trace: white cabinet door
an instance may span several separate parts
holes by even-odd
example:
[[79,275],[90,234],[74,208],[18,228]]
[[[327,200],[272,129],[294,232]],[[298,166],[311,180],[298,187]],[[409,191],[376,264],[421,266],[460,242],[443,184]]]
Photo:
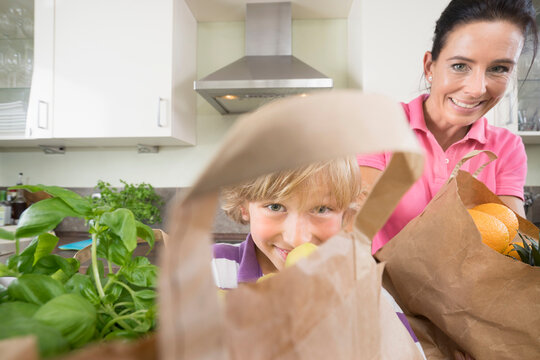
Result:
[[[62,139],[95,138],[123,139],[130,138],[172,138],[173,143],[194,143],[194,113],[187,114],[185,119],[181,114],[171,113],[176,99],[172,98],[174,86],[173,69],[174,65],[173,48],[185,40],[176,36],[175,29],[179,27],[174,16],[180,5],[183,11],[189,11],[183,1],[163,0],[56,0],[54,88],[54,124],[53,137]],[[182,55],[193,59],[193,79],[195,76],[195,52]],[[184,134],[178,134],[177,126],[186,128],[185,121],[189,124]],[[193,38],[185,41],[195,44],[195,31],[192,31]],[[195,30],[196,22],[192,19],[191,27]]]
[[34,2],[34,18],[35,22],[34,31],[34,64],[28,109],[26,136],[29,138],[52,138],[53,99],[53,95],[54,33],[54,0],[40,0]]

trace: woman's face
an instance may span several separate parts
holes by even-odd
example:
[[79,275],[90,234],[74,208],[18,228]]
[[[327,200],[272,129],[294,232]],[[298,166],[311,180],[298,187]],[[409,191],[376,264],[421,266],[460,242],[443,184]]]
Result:
[[432,77],[430,95],[426,103],[426,109],[429,116],[435,122],[449,126],[468,126],[484,115],[503,97],[517,63],[523,44],[524,39],[521,30],[510,22],[502,21],[486,22],[482,21],[458,26],[448,35],[447,40],[436,61],[432,61],[431,53],[427,52],[424,58],[424,69],[426,78]]

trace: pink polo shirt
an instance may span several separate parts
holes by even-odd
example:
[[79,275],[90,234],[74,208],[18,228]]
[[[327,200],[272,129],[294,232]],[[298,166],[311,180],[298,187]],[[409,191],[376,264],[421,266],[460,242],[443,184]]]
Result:
[[[446,182],[458,162],[468,153],[473,150],[489,150],[496,154],[498,158],[484,168],[478,177],[492,192],[498,195],[509,195],[523,199],[523,194],[527,169],[527,161],[525,149],[520,137],[505,129],[489,125],[484,117],[477,120],[464,138],[443,151],[433,135],[426,127],[423,112],[423,103],[429,95],[425,93],[407,104],[402,104],[411,127],[425,152],[425,168],[422,176],[409,190],[403,197],[387,222],[374,238],[372,245],[372,252],[374,253],[397,234],[408,222],[420,214],[428,203]],[[357,159],[360,166],[367,166],[381,170],[385,168],[391,157],[391,153],[370,155],[358,155]],[[472,173],[489,160],[486,154],[481,154],[463,164],[461,169]]]

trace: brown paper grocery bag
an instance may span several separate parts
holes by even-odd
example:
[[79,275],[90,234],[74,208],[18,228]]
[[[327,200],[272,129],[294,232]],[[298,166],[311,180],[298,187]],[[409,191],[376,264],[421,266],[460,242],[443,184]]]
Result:
[[[370,252],[370,239],[384,223],[403,194],[421,174],[423,162],[421,151],[398,104],[382,96],[364,94],[354,91],[334,91],[307,96],[290,98],[274,102],[238,119],[192,189],[176,206],[170,219],[168,248],[163,254],[159,291],[160,322],[159,335],[161,354],[164,359],[416,359],[422,358],[410,336],[388,303],[380,295],[382,266],[376,264]],[[353,232],[340,234],[329,240],[312,256],[260,284],[242,284],[238,289],[227,292],[224,305],[220,307],[211,273],[211,239],[210,230],[221,187],[234,184],[268,173],[341,156],[390,150],[397,152],[360,212]]]
[[[459,348],[478,359],[540,359],[540,268],[531,266],[498,253],[482,243],[480,235],[466,209],[482,203],[492,202],[501,203],[498,197],[469,173],[459,170],[439,192],[420,215],[414,219],[375,255],[377,259],[386,263],[387,276],[384,284],[409,313],[409,319],[429,358],[438,359],[451,359],[452,350]],[[520,231],[538,240],[539,229],[525,219],[519,217]]]

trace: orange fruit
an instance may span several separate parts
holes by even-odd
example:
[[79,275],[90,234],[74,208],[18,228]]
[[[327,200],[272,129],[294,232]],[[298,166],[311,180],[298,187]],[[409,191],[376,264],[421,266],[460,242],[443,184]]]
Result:
[[503,223],[495,217],[484,212],[471,209],[467,209],[481,235],[483,243],[487,245],[499,253],[503,253],[507,248],[510,242],[508,229]]
[[509,238],[511,242],[515,237],[519,228],[519,222],[517,217],[514,212],[504,205],[496,203],[486,203],[474,207],[473,210],[481,211],[486,213],[495,217],[502,222],[507,227],[509,234]]

